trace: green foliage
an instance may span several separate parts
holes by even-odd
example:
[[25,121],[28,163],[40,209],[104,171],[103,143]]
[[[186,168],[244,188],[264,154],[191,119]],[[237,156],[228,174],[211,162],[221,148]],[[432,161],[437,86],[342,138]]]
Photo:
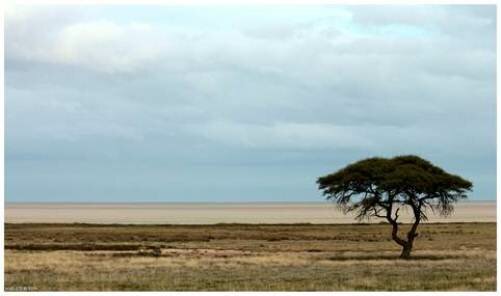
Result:
[[390,159],[384,158],[370,158],[353,163],[334,173],[319,178],[317,182],[327,199],[336,201],[346,212],[357,211],[357,217],[361,219],[373,217],[386,217],[391,218],[393,204],[411,205],[417,220],[426,219],[426,209],[436,210],[442,215],[450,215],[453,210],[453,204],[459,200],[467,197],[466,192],[472,190],[472,183],[456,175],[450,174],[426,160],[417,156],[409,155],[407,156],[398,156]]

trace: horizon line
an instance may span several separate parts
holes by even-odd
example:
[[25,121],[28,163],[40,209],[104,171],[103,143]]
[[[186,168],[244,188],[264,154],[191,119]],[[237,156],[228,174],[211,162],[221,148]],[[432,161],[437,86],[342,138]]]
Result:
[[[4,204],[286,204],[284,203],[293,204],[318,203],[335,203],[327,200],[319,201],[5,201],[4,199]],[[467,200],[461,200],[457,203],[466,202],[496,202],[498,199],[469,199]]]

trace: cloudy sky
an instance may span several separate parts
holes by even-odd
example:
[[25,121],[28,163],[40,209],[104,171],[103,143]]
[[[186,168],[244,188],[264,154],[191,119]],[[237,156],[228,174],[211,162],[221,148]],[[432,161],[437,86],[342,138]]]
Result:
[[474,185],[473,199],[495,199],[496,181],[495,6],[208,6],[9,6],[5,19],[5,92],[6,108],[5,167],[7,201],[194,201],[322,201],[315,183],[316,178],[365,157],[417,154],[452,172],[471,179]]

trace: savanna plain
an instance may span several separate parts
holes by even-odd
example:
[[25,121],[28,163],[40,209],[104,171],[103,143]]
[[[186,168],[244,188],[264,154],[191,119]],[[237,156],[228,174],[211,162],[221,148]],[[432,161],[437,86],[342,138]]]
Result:
[[[147,225],[60,223],[5,223],[5,291],[88,291],[92,290],[105,291],[129,290],[152,291],[221,291],[225,290],[248,291],[310,291],[379,290],[388,291],[459,290],[492,291],[496,289],[496,223],[466,223],[431,223],[420,225],[419,236],[416,240],[412,260],[399,259],[400,249],[390,238],[390,227],[385,223],[363,224],[230,224],[198,225]],[[405,231],[408,226],[403,224],[400,231]]]

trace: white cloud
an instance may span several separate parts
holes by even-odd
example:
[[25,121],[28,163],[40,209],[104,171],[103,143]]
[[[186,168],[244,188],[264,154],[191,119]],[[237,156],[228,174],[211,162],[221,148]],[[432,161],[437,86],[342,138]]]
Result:
[[93,22],[81,23],[71,25],[65,28],[59,33],[51,51],[54,59],[60,62],[79,65],[86,67],[90,67],[98,71],[102,71],[111,73],[118,72],[134,72],[142,69],[150,63],[155,62],[160,53],[161,49],[151,43],[152,28],[148,25],[144,24],[131,24],[124,26],[120,26],[112,22],[106,21],[97,21]]
[[368,140],[356,133],[357,128],[339,126],[327,124],[276,123],[269,125],[245,124],[236,122],[220,121],[216,121],[205,124],[189,126],[189,131],[200,134],[209,139],[238,147],[255,148],[264,149],[268,148],[279,149],[314,149],[369,148],[375,145]]

